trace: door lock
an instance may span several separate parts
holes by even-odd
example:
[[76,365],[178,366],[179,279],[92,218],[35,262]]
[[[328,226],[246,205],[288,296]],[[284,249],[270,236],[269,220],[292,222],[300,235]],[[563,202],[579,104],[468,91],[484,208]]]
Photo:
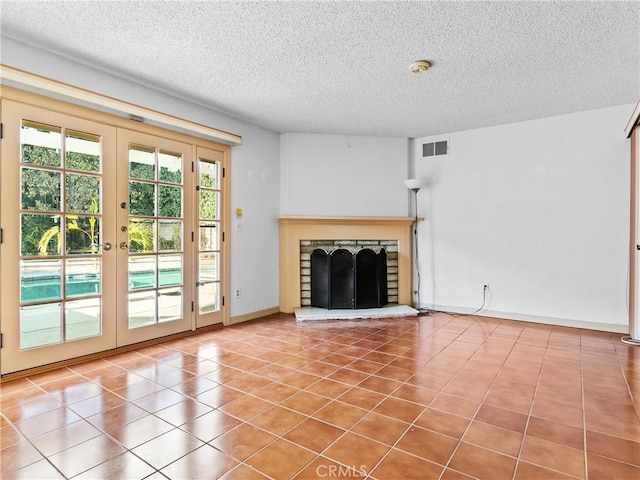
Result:
[[127,243],[123,241],[124,242],[120,242],[119,247],[119,248],[123,250],[127,250],[129,247]]

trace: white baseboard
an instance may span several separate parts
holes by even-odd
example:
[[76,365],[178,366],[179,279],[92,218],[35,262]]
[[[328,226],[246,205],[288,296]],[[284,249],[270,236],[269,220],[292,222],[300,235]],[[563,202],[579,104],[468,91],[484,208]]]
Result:
[[[629,333],[629,328],[627,324],[614,324],[593,322],[571,319],[567,319],[517,313],[488,310],[483,310],[473,315],[479,316],[499,318],[509,320],[524,321],[528,322],[559,326],[578,328],[616,333]],[[424,308],[435,311],[439,311],[451,313],[466,314],[472,313],[476,310],[470,308],[446,305],[425,305],[421,308]]]

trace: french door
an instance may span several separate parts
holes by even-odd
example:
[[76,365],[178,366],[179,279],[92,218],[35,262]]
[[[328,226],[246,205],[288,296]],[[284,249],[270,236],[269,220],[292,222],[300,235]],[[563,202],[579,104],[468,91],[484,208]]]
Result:
[[224,284],[222,193],[225,150],[211,149],[153,134],[137,132],[3,99],[2,104],[3,136],[0,169],[0,224],[3,233],[0,248],[0,326],[3,340],[0,355],[0,373],[5,374],[221,322]]
[[225,269],[222,252],[223,238],[223,227],[222,220],[223,202],[222,187],[224,176],[224,152],[205,148],[197,147],[195,167],[196,179],[196,191],[197,241],[194,246],[197,250],[197,255],[193,255],[197,290],[196,308],[197,312],[197,328],[222,322],[222,273]]
[[119,235],[116,252],[118,268],[117,295],[117,342],[120,346],[192,329],[191,271],[192,241],[185,241],[186,228],[190,232],[193,214],[193,188],[191,181],[192,146],[186,144],[146,134],[118,129],[118,158],[124,167],[117,170],[117,227]]
[[3,238],[0,253],[0,316],[3,338],[1,354],[2,374],[115,347],[115,322],[106,320],[115,318],[115,273],[116,214],[115,205],[112,200],[115,196],[115,128],[36,108],[2,100],[3,128],[0,202]]

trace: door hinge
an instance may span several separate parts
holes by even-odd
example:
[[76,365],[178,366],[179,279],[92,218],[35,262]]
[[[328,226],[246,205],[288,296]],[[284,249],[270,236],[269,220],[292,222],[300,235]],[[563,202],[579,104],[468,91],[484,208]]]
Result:
[[0,139],[4,138],[3,137],[3,123],[0,123]]
[[195,163],[193,162],[191,162],[191,171],[194,172],[195,172]]
[[191,304],[191,311],[194,312],[195,308],[194,301],[192,301]]
[[222,306],[226,305],[225,304],[225,296],[222,296]]
[[194,232],[192,230],[191,235],[191,241],[193,242],[195,238]]
[[3,346],[3,334],[0,333],[0,350]]
[[0,228],[0,244],[3,243],[3,230],[4,229]]
[[223,167],[222,172],[222,177],[225,178],[226,174],[226,169],[227,168]]

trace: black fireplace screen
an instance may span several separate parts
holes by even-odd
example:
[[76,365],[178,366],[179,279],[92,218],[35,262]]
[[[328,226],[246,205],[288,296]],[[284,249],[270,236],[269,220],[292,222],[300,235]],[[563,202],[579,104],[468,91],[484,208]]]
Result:
[[387,285],[387,252],[383,249],[378,253],[370,249],[366,248],[358,251],[355,255],[345,249],[337,249],[330,254],[322,249],[315,249],[311,255],[311,306],[330,309],[355,309],[380,307],[388,304]]

